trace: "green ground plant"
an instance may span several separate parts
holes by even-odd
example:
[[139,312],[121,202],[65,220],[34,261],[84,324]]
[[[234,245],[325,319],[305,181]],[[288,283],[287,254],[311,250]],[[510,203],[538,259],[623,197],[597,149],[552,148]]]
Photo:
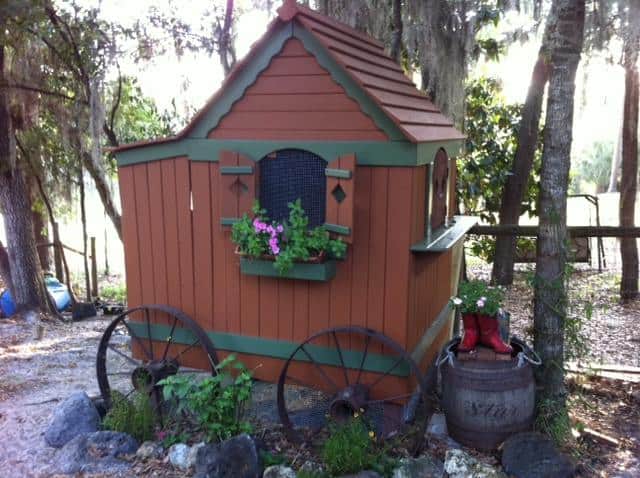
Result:
[[112,302],[121,303],[126,303],[126,286],[123,284],[109,284],[104,286],[100,290],[100,297],[104,300]]
[[235,355],[229,355],[217,367],[218,374],[201,379],[190,374],[182,375],[173,375],[159,382],[163,387],[164,400],[173,405],[175,419],[174,426],[179,429],[187,427],[193,422],[209,441],[223,441],[240,433],[251,432],[252,428],[249,422],[244,420],[244,411],[251,397],[252,383],[252,375],[241,362],[237,361]]
[[380,446],[376,442],[375,432],[371,430],[363,417],[356,413],[353,418],[344,423],[331,423],[329,427],[330,434],[322,447],[321,454],[326,471],[331,476],[339,476],[356,473],[363,470],[373,470],[384,476],[390,476],[395,466],[395,460],[388,456],[385,448]]
[[104,429],[126,433],[136,438],[140,443],[154,438],[154,432],[157,422],[157,416],[150,398],[147,394],[135,392],[130,400],[122,394],[114,390],[112,393],[112,405],[103,420],[102,424]]

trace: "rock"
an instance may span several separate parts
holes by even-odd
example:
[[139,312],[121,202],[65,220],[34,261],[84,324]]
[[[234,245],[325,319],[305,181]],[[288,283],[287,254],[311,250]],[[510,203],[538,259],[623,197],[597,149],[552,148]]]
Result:
[[84,391],[78,391],[73,393],[54,410],[51,421],[45,432],[44,436],[46,443],[50,446],[57,448],[61,447],[74,438],[84,433],[91,433],[97,431],[100,423],[100,415],[90,399]]
[[393,478],[439,478],[443,476],[443,465],[441,461],[429,455],[423,455],[417,458],[404,458],[399,461],[399,464],[393,472]]
[[187,470],[189,467],[188,460],[189,456],[190,448],[189,446],[183,443],[178,443],[171,446],[168,451],[168,455],[170,463],[174,466],[182,470]]
[[258,478],[262,476],[263,467],[259,452],[259,448],[255,441],[247,434],[241,434],[217,445],[207,445],[198,449],[195,468],[195,478]]
[[382,476],[378,473],[374,471],[370,470],[366,470],[360,472],[356,474],[344,475],[339,478],[382,478]]
[[163,446],[159,443],[151,441],[145,441],[138,449],[136,452],[137,457],[144,460],[149,459],[158,458],[162,456],[163,452]]
[[97,431],[99,432],[81,434],[64,445],[57,455],[57,469],[62,473],[67,474],[84,473],[88,474],[124,472],[130,468],[130,464],[119,459],[125,455],[133,455],[138,447],[136,440],[128,434],[110,431]]
[[435,413],[431,415],[427,428],[427,433],[431,435],[442,436],[448,436],[448,431],[445,417],[444,413]]
[[449,478],[507,478],[507,475],[486,464],[480,462],[475,458],[460,449],[447,450],[444,466],[444,471],[448,474]]
[[287,466],[283,465],[276,465],[267,467],[263,474],[263,478],[296,478],[297,476],[296,472],[291,468]]
[[535,432],[526,432],[513,435],[502,444],[502,465],[506,473],[523,478],[560,478],[573,476],[576,467],[569,458],[558,451],[552,441],[543,434]]
[[206,445],[204,442],[200,442],[195,444],[190,448],[187,459],[187,467],[190,468],[195,467],[197,456],[199,450]]

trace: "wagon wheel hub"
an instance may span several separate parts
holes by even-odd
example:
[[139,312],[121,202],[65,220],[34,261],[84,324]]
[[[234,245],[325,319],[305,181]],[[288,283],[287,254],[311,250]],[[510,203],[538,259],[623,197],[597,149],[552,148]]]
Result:
[[329,410],[331,417],[336,421],[343,422],[348,420],[361,410],[365,410],[369,399],[369,387],[363,384],[355,384],[347,387],[339,392],[331,403]]
[[169,360],[161,360],[157,361],[153,361],[141,366],[135,368],[131,375],[131,379],[134,389],[141,392],[149,392],[162,380],[178,372],[179,366],[175,361]]

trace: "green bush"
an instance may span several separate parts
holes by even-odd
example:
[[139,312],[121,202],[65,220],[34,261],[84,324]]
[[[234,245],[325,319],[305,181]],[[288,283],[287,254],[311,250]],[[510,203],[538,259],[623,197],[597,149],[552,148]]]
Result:
[[126,303],[126,286],[123,284],[113,285],[109,284],[102,287],[100,291],[100,297],[104,300],[112,302],[121,303]]
[[[198,427],[207,437],[211,441],[222,441],[241,433],[251,431],[251,424],[243,420],[245,407],[251,397],[252,383],[251,373],[232,355],[230,355],[217,366],[217,375],[204,378],[200,380],[192,375],[173,375],[159,382],[163,387],[163,394],[166,401],[174,404],[178,427],[194,420]],[[231,371],[235,370],[235,376]]]
[[135,392],[131,400],[127,399],[124,395],[116,391],[112,391],[112,405],[110,409],[103,420],[103,428],[110,430],[127,433],[141,442],[153,439],[154,435],[154,431],[157,421],[157,416],[151,401],[150,397],[146,394]]
[[373,470],[385,476],[389,475],[395,466],[395,462],[387,456],[384,449],[380,449],[376,443],[375,433],[368,427],[366,421],[356,413],[353,418],[344,423],[332,423],[329,428],[331,433],[323,445],[321,454],[327,472],[332,476],[339,476],[356,473],[363,470]]

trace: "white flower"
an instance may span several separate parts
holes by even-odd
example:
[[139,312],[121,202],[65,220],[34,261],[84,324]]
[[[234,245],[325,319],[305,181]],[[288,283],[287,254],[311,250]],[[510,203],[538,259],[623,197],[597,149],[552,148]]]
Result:
[[476,303],[477,307],[479,308],[483,308],[485,304],[485,301],[481,299],[479,299]]
[[485,301],[488,299],[484,296],[483,296],[479,299],[484,302]]
[[452,300],[453,304],[457,306],[462,304],[462,300],[460,298],[456,297],[455,296]]

